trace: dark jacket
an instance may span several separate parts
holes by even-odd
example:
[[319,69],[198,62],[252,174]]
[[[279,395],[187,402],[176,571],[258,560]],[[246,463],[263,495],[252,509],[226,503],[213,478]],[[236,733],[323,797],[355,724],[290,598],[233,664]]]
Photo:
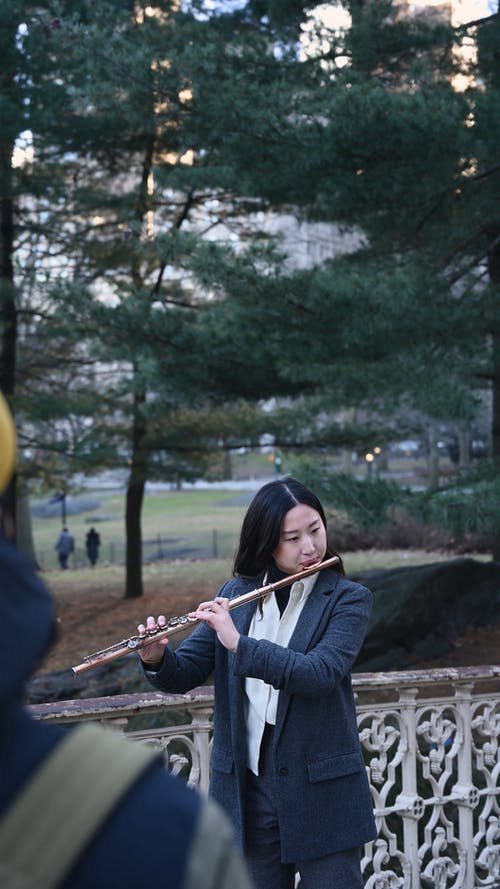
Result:
[[[328,569],[322,571],[305,605],[287,648],[265,640],[256,640],[246,635],[256,606],[255,601],[232,610],[232,617],[241,635],[236,654],[226,651],[210,628],[202,624],[173,652],[167,648],[161,670],[145,673],[159,690],[184,693],[205,682],[214,671],[215,695],[214,734],[211,762],[211,794],[229,813],[244,848],[242,816],[246,774],[245,677],[259,678],[280,690],[274,739],[274,755],[283,862],[310,860],[364,844],[376,837],[369,786],[359,741],[350,671],[364,638],[371,608],[371,592]],[[242,594],[255,586],[239,578],[224,585],[218,594],[231,598]]]
[[[65,889],[94,889],[105,884],[107,889],[135,889],[139,886],[168,887],[172,889],[251,889],[248,879],[232,842],[232,828],[219,810],[211,809],[196,792],[189,790],[181,780],[170,775],[159,760],[155,760],[135,783],[99,831],[61,886]],[[48,649],[53,634],[54,610],[51,596],[39,579],[26,565],[15,549],[0,538],[0,623],[3,639],[0,651],[0,821],[25,783],[70,729],[46,725],[31,718],[23,706],[24,685]],[[117,756],[128,741],[116,737]],[[43,811],[36,815],[43,819]]]
[[100,536],[95,530],[91,529],[86,536],[86,548],[89,555],[97,555],[99,549],[100,543]]

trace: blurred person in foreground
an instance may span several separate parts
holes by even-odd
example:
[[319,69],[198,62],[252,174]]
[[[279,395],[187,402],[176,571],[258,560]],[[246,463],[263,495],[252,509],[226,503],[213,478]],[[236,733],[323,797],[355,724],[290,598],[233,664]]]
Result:
[[[162,758],[144,746],[119,737],[112,732],[92,726],[65,728],[35,720],[24,705],[25,684],[42,662],[54,637],[55,617],[52,597],[12,544],[0,536],[0,625],[3,631],[0,652],[0,884],[3,889],[95,889],[135,889],[140,886],[167,887],[171,889],[251,889],[248,874],[233,844],[232,828],[220,809],[166,771]],[[15,433],[8,406],[0,394],[0,485],[3,490],[9,482],[15,459]]]
[[[316,495],[294,478],[287,477],[265,484],[252,499],[243,522],[231,580],[227,581],[212,601],[202,602],[191,616],[200,622],[188,639],[171,651],[166,637],[141,648],[140,655],[146,675],[158,690],[181,693],[203,684],[213,672],[215,691],[214,734],[211,761],[211,794],[230,814],[257,889],[294,889],[297,871],[302,889],[362,889],[361,846],[376,837],[373,807],[359,738],[350,671],[366,634],[372,599],[369,589],[345,578],[342,561],[329,545],[325,512]],[[230,611],[231,599],[278,580],[284,584],[258,601],[250,601]],[[151,615],[138,629],[141,636],[167,624],[164,614],[156,619]],[[287,584],[286,580],[306,569],[310,574]],[[324,560],[337,557],[335,565],[319,570]]]

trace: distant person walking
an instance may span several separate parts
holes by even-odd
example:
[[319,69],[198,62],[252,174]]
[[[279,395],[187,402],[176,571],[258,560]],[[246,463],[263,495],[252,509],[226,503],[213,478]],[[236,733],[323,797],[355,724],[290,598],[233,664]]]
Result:
[[67,569],[69,555],[74,552],[75,545],[73,536],[65,526],[61,532],[55,546],[56,552],[57,550],[59,562],[61,569]]
[[98,559],[100,543],[101,543],[100,536],[95,530],[94,528],[91,528],[86,536],[86,550],[89,561],[92,566],[95,566]]

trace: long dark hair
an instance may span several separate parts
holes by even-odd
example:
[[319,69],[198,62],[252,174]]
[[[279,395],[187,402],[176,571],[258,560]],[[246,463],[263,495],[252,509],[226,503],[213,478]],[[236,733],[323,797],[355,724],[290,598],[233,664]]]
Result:
[[[267,483],[257,492],[250,504],[242,524],[239,545],[234,561],[233,574],[253,578],[263,574],[273,566],[272,554],[278,546],[283,518],[289,510],[300,504],[308,505],[318,512],[327,531],[327,522],[323,507],[316,495],[294,478],[287,477]],[[342,561],[339,556],[339,562],[335,569],[338,573],[345,575]],[[338,554],[327,545],[326,559]]]

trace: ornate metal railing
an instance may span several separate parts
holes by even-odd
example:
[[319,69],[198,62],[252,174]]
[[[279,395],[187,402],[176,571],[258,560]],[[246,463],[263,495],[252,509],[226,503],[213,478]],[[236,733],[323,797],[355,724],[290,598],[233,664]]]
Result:
[[[359,732],[372,792],[379,834],[376,841],[365,846],[363,864],[366,889],[472,889],[500,887],[500,763],[499,746],[500,724],[500,666],[354,675],[353,683],[357,699]],[[183,696],[146,693],[36,705],[30,708],[38,718],[59,723],[72,723],[84,720],[98,721],[126,733],[129,738],[160,747],[170,768],[205,793],[208,787],[213,688],[203,687]]]

